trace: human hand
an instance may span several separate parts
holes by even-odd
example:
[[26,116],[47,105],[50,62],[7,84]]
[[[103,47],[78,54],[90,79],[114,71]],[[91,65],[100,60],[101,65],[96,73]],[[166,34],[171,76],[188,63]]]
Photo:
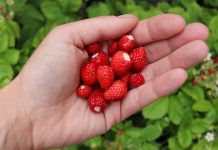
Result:
[[[134,16],[128,15],[117,17],[111,16],[94,18],[80,21],[59,26],[52,30],[37,49],[32,56],[22,71],[10,85],[6,89],[12,87],[20,98],[13,102],[19,103],[23,103],[18,105],[25,109],[26,119],[30,121],[32,131],[30,136],[32,137],[32,143],[35,149],[39,149],[64,146],[81,142],[92,137],[103,134],[115,124],[123,120],[129,116],[163,96],[167,95],[174,91],[184,83],[187,78],[187,74],[185,70],[195,65],[204,59],[208,52],[207,45],[202,41],[207,39],[208,35],[208,31],[206,27],[199,23],[194,23],[186,26],[184,21],[180,16],[169,14],[165,14],[140,21]],[[79,98],[76,93],[76,89],[79,83],[81,65],[88,57],[87,53],[83,50],[84,46],[95,42],[109,40],[117,38],[130,31],[136,39],[138,45],[147,47],[147,55],[148,65],[142,73],[145,77],[146,83],[138,88],[131,90],[122,101],[113,103],[106,109],[104,113],[94,113],[89,110],[86,100]]]

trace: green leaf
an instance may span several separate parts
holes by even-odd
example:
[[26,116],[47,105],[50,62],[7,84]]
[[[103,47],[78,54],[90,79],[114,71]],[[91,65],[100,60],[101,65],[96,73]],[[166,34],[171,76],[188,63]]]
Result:
[[169,97],[165,97],[156,101],[152,104],[151,104],[147,107],[142,110],[142,115],[143,113],[144,118],[147,118],[152,120],[159,119],[166,115],[168,111],[169,99]]
[[34,48],[38,47],[38,46],[42,41],[44,38],[52,28],[53,28],[57,25],[54,23],[49,23],[51,24],[47,24],[41,28],[39,30],[35,36],[33,40],[32,45]]
[[200,101],[199,101],[195,103],[194,104],[192,107],[193,110],[201,112],[206,112],[210,111],[213,107],[210,101],[202,100]]
[[158,150],[158,148],[154,145],[149,143],[145,143],[144,145],[143,143],[142,150]]
[[4,51],[8,48],[9,42],[9,35],[5,32],[0,32],[0,53]]
[[211,32],[211,36],[215,39],[218,39],[217,34],[218,34],[218,30],[217,26],[218,22],[218,16],[214,16],[210,21],[209,24],[209,28]]
[[16,38],[19,38],[20,36],[20,29],[19,25],[15,22],[13,21],[9,21],[8,24],[13,32]]
[[185,18],[185,19],[188,23],[190,19],[190,15],[181,7],[177,6],[178,7],[173,7],[168,10],[168,13],[172,13],[177,14]]
[[182,106],[185,107],[191,108],[193,104],[193,102],[194,102],[192,98],[185,94],[184,92],[180,91],[177,96]]
[[71,145],[73,146],[66,147],[62,149],[59,150],[79,150],[77,146],[78,145]]
[[169,3],[165,2],[159,2],[158,5],[158,9],[159,7],[162,11],[167,12],[167,10],[171,7]]
[[192,120],[193,120],[193,111],[189,110],[188,109],[185,113],[185,114],[181,123],[179,127],[180,129],[180,130],[188,128],[190,128]]
[[2,79],[7,78],[12,79],[13,75],[13,70],[11,66],[2,60],[0,58],[0,80],[4,80]]
[[148,141],[152,141],[160,137],[162,133],[162,130],[160,126],[156,125],[149,125],[145,128],[144,128],[142,132],[143,132],[143,139],[147,140]]
[[191,126],[191,130],[196,133],[202,133],[208,130],[209,128],[209,124],[206,120],[200,119],[196,119],[192,121]]
[[141,17],[145,17],[140,19],[148,18],[153,16],[162,14],[163,13],[159,8],[155,7],[153,8],[152,8],[148,11],[146,11],[145,15]]
[[5,86],[10,83],[11,79],[9,78],[3,78],[5,79],[1,79],[0,82],[0,88],[4,87]]
[[95,3],[92,5],[87,9],[88,15],[90,18],[93,17],[106,15],[110,15],[110,10],[106,4],[101,2],[99,3],[95,4],[97,3]]
[[181,88],[183,92],[191,97],[195,100],[197,101],[204,100],[204,93],[203,89],[199,86],[193,86],[190,84],[186,84]]
[[16,50],[10,49],[12,50],[8,50],[1,54],[0,53],[0,58],[12,65],[15,65],[18,61],[20,56],[20,52],[17,50]]
[[100,136],[93,138],[85,142],[84,141],[84,145],[89,146],[94,149],[95,148],[96,148],[100,146],[102,141],[102,137]]
[[218,116],[216,111],[213,107],[207,114],[205,120],[206,118],[207,122],[211,124],[217,121],[218,120]]
[[207,150],[208,148],[208,143],[205,139],[201,139],[197,144],[193,146],[192,150]]
[[12,10],[16,12],[21,11],[25,4],[26,4],[27,0],[13,0],[14,2],[14,4],[10,6]]
[[179,130],[177,134],[178,141],[181,147],[186,148],[187,148],[191,145],[192,141],[192,134],[190,130],[191,129],[181,129],[183,130]]
[[192,15],[189,16],[191,17],[191,21],[195,21],[199,19],[202,12],[202,10],[200,6],[197,4],[199,3],[193,2],[189,4],[187,8],[187,12]]
[[125,131],[126,134],[132,138],[136,138],[140,136],[142,132],[142,129],[133,127],[128,129]]
[[172,150],[182,150],[184,149],[180,146],[176,137],[172,137],[168,139],[169,149]]
[[169,100],[169,112],[168,112],[170,120],[175,124],[178,125],[181,121],[184,115],[185,111],[183,107],[176,96],[171,96]]
[[60,19],[61,17],[65,17],[61,8],[61,6],[57,1],[49,0],[45,0],[41,5],[41,9],[43,13],[47,18],[51,20]]

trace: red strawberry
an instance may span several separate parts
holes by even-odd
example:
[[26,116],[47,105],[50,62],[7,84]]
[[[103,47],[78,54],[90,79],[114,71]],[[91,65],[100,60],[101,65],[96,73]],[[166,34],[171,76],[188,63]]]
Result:
[[81,85],[77,88],[77,95],[83,98],[87,98],[91,95],[92,91],[92,90],[91,86],[83,84]]
[[119,52],[119,43],[117,41],[113,41],[109,46],[108,48],[108,52],[110,56],[113,56],[118,50]]
[[98,42],[91,44],[86,47],[86,49],[90,54],[94,54],[100,51],[101,51],[102,46],[100,46],[102,45]]
[[99,90],[94,90],[90,97],[89,96],[88,103],[89,107],[91,110],[92,111],[97,113],[105,111],[103,110],[108,106],[108,102],[104,99],[103,93],[104,95],[103,91],[102,91],[98,89]]
[[122,129],[118,129],[117,132],[118,135],[121,136],[123,135],[123,133]]
[[117,80],[116,82],[115,80],[111,87],[104,92],[104,96],[106,100],[118,101],[119,100],[123,99],[126,94],[128,89],[127,88],[127,84],[124,82],[120,80]]
[[101,51],[102,52],[99,52],[93,55],[92,56],[90,60],[90,62],[96,64],[96,66],[100,66],[109,65],[109,58],[107,54],[105,52]]
[[96,66],[96,65],[92,63],[87,63],[89,64],[85,64],[81,69],[81,77],[84,83],[89,85],[94,84],[97,82],[96,69],[97,71]]
[[205,72],[203,71],[201,71],[200,74],[201,79],[206,79],[207,76]]
[[197,85],[198,83],[198,82],[194,77],[192,80],[192,85]]
[[135,38],[131,35],[124,35],[124,37],[123,35],[119,41],[119,49],[122,51],[129,52],[135,47],[136,43]]
[[133,85],[131,86],[135,88],[140,86],[144,84],[145,82],[144,78],[141,74],[137,73],[135,73],[131,75],[130,78],[130,84]]
[[213,58],[213,60],[215,64],[218,64],[218,56],[217,56]]
[[121,51],[117,51],[119,52],[116,52],[112,58],[111,62],[111,66],[113,67],[115,73],[119,76],[125,75],[130,69],[132,64],[131,58],[130,57],[128,53]]
[[122,76],[120,79],[121,80],[125,82],[127,85],[129,82],[129,78],[130,80],[131,73],[127,73],[127,74]]
[[106,90],[107,89],[111,86],[114,80],[114,72],[112,67],[110,66],[99,66],[97,70],[97,78],[102,88]]
[[136,72],[139,72],[143,70],[146,64],[146,51],[144,47],[140,47],[135,49],[130,53],[130,55],[132,62],[132,70]]
[[213,75],[216,74],[216,69],[215,68],[211,68],[210,70],[209,68],[209,74]]

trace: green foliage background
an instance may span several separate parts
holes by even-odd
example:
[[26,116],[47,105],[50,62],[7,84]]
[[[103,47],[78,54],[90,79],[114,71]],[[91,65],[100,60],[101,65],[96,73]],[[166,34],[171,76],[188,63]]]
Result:
[[[146,0],[91,0],[87,1],[77,0],[0,0],[0,87],[7,85],[19,72],[32,53],[50,30],[57,25],[82,19],[92,17],[103,15],[118,15],[126,13],[133,13],[141,19],[164,13],[175,13],[184,17],[187,23],[199,21],[207,25],[210,31],[208,43],[213,58],[218,55],[218,0]],[[140,149],[147,150],[190,150],[218,150],[218,141],[217,137],[218,129],[218,100],[217,96],[218,90],[216,83],[218,74],[209,74],[211,68],[217,68],[217,64],[211,58],[201,64],[189,70],[189,80],[185,83],[183,87],[176,92],[158,101],[121,123],[117,125],[104,135],[97,137],[83,143],[66,148],[63,150],[71,150],[90,149],[111,150],[115,149],[122,150]],[[204,137],[209,133],[215,136],[214,140],[210,142]],[[198,85],[191,85],[193,78],[198,81]]]

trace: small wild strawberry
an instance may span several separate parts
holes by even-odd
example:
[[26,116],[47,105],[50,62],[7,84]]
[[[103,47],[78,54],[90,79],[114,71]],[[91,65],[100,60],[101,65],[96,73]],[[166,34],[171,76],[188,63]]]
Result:
[[100,46],[102,45],[98,42],[91,44],[87,46],[86,45],[86,50],[89,52],[87,53],[94,54],[98,52],[101,51],[102,46]]
[[95,64],[97,67],[100,66],[109,65],[109,57],[105,52],[101,51],[102,52],[99,52],[93,55],[92,56],[90,60],[90,62]]
[[194,78],[192,80],[192,85],[198,85],[198,81]]
[[130,77],[132,73],[128,73],[126,74],[121,77],[120,76],[120,80],[124,81],[127,85],[128,85],[130,78]]
[[128,52],[133,51],[131,50],[135,47],[136,43],[135,38],[131,35],[124,35],[124,37],[123,35],[119,41],[119,49],[122,51]]
[[145,82],[144,78],[141,74],[137,73],[135,73],[131,75],[130,78],[130,84],[133,85],[131,86],[135,88],[140,86],[144,84]]
[[120,137],[121,135],[122,137],[123,133],[122,129],[117,129],[117,133]]
[[126,94],[128,89],[127,88],[127,84],[124,82],[120,80],[117,80],[116,82],[115,80],[111,87],[104,92],[104,96],[106,100],[114,101],[118,101],[123,99]]
[[213,58],[213,60],[215,64],[218,64],[218,56],[217,56]]
[[108,52],[110,56],[113,56],[118,50],[119,52],[119,43],[117,41],[113,41],[109,46],[108,48]]
[[91,111],[98,113],[103,112],[108,105],[108,101],[105,100],[103,94],[104,94],[102,90],[98,89],[96,90],[94,90],[90,97],[89,96],[88,103],[89,107]]
[[110,66],[99,66],[97,70],[97,78],[102,88],[106,90],[107,89],[111,86],[114,80],[114,72],[112,67]]
[[84,83],[89,85],[94,84],[97,82],[96,69],[97,71],[96,66],[96,65],[92,63],[87,63],[89,64],[85,64],[81,69],[81,78]]
[[121,51],[116,52],[113,56],[111,61],[111,65],[113,68],[115,73],[119,76],[121,76],[127,74],[131,67],[132,63],[131,59],[128,53]]
[[91,86],[83,84],[81,85],[77,88],[77,94],[78,96],[83,98],[87,98],[91,95],[92,91],[92,90]]
[[209,68],[209,74],[213,75],[216,74],[216,69],[215,68],[211,68],[210,70]]
[[130,53],[130,55],[132,62],[132,70],[135,72],[139,72],[143,70],[146,64],[146,51],[144,47],[140,47],[135,49]]

